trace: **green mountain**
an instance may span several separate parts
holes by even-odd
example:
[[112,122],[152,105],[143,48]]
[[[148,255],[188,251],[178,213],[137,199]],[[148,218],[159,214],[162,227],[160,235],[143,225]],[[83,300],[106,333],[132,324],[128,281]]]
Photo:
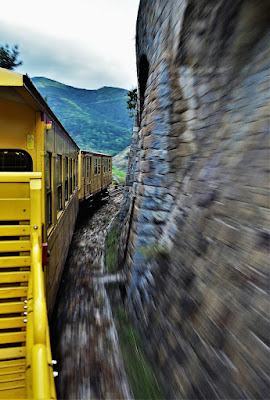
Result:
[[78,89],[43,77],[34,77],[32,80],[52,110],[78,145],[82,149],[108,153],[114,155],[125,149],[130,143],[132,131],[133,121],[129,116],[129,112],[126,108],[127,90],[118,88],[109,87],[105,87],[95,90]]

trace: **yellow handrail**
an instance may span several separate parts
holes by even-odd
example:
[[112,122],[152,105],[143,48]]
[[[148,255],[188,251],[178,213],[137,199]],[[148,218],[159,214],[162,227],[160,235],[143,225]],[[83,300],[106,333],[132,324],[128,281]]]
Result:
[[32,316],[27,321],[27,329],[29,332],[26,343],[29,366],[31,373],[27,374],[28,380],[27,384],[28,388],[27,392],[29,397],[36,399],[47,399],[56,398],[54,383],[49,336],[49,328],[48,323],[46,301],[44,283],[44,276],[42,268],[42,252],[41,239],[42,235],[41,212],[41,193],[42,184],[41,177],[30,179],[30,208],[31,246],[31,270],[30,275],[31,285],[29,286],[28,301],[31,305],[32,311]]
[[[7,173],[0,172],[0,183],[4,194],[9,193],[9,197],[0,197],[0,217],[5,221],[22,221],[27,228],[24,236],[29,236],[30,244],[27,248],[27,252],[30,247],[31,265],[28,283],[26,329],[26,342],[25,373],[26,395],[27,399],[56,399],[50,342],[43,268],[42,261],[42,174],[37,172]],[[12,233],[18,226],[18,232],[21,232],[18,225],[12,225]],[[30,225],[26,224],[30,219]]]

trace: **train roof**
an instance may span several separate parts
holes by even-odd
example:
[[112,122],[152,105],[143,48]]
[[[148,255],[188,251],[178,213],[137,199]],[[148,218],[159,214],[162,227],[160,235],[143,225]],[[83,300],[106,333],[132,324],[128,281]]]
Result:
[[111,157],[113,156],[108,154],[96,152],[89,150],[81,150],[82,153],[91,155],[95,155],[107,157]]
[[79,147],[64,127],[50,108],[27,74],[22,74],[2,68],[0,68],[0,86],[8,87],[23,88],[33,101],[31,106],[36,106],[36,109],[42,111],[46,112],[49,116],[63,131],[70,139],[79,150]]

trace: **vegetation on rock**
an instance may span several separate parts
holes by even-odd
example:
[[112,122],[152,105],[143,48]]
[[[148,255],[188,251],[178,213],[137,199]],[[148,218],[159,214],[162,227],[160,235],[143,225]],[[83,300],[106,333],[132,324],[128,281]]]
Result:
[[132,88],[127,94],[128,98],[127,103],[127,107],[125,107],[129,110],[130,114],[129,113],[130,118],[133,118],[135,116],[135,112],[137,104],[137,88]]

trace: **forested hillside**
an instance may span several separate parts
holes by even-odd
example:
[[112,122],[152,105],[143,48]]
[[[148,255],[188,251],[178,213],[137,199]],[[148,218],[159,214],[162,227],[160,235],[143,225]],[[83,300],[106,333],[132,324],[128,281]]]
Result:
[[96,90],[79,89],[42,77],[34,77],[32,80],[58,118],[79,146],[80,148],[104,152],[114,155],[118,153],[129,146],[132,132],[133,120],[129,117],[129,113],[126,108],[127,90],[118,88],[106,87]]

